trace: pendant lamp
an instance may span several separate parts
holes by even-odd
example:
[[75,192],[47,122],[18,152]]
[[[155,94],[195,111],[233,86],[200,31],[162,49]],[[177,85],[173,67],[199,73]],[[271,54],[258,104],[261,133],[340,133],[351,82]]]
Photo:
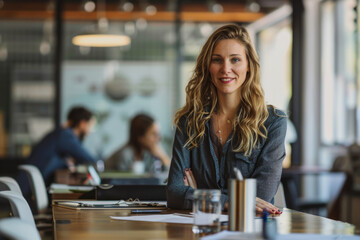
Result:
[[[97,9],[98,17],[98,23],[95,29],[91,31],[85,32],[81,34],[77,35],[72,38],[72,43],[77,46],[96,47],[115,47],[124,46],[130,44],[131,40],[129,36],[122,34],[109,33],[108,28],[108,22],[105,16],[106,9],[105,8],[105,0],[98,0],[98,5]],[[101,4],[104,7],[101,10]]]

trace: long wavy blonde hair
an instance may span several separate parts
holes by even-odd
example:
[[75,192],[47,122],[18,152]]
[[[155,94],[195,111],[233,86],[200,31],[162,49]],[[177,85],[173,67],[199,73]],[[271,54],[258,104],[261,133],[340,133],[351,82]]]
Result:
[[197,59],[195,69],[191,78],[186,88],[186,102],[185,106],[178,110],[175,116],[174,123],[179,129],[179,122],[182,117],[186,115],[188,139],[184,146],[190,149],[198,146],[205,133],[205,125],[210,119],[216,108],[218,100],[215,87],[211,80],[209,69],[212,54],[215,47],[219,41],[227,39],[236,39],[246,48],[246,55],[249,67],[249,71],[244,82],[241,87],[240,102],[239,112],[233,124],[234,136],[237,136],[237,142],[233,142],[233,150],[237,152],[244,152],[248,157],[261,139],[267,137],[267,131],[264,124],[269,115],[264,99],[264,95],[260,80],[260,68],[258,56],[254,48],[248,32],[244,27],[233,24],[229,24],[219,28],[211,35],[203,47]]

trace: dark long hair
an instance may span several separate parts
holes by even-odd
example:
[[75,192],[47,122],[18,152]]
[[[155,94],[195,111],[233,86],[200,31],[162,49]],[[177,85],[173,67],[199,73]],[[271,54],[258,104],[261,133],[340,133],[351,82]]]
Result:
[[130,137],[129,142],[128,144],[134,148],[136,153],[141,153],[142,147],[141,143],[139,142],[139,138],[145,135],[148,130],[152,125],[154,123],[154,119],[151,117],[145,114],[138,114],[131,120],[130,133]]

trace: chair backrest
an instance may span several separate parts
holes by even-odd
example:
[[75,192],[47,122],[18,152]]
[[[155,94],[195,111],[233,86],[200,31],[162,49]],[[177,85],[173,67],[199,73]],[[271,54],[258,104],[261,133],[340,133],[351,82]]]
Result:
[[16,217],[2,219],[0,219],[0,238],[3,237],[7,239],[20,240],[41,240],[41,238],[38,231],[35,227],[28,223]]
[[280,181],[280,185],[279,183],[278,189],[274,197],[274,205],[280,208],[282,208],[286,207],[285,193],[284,192],[283,184]]
[[15,179],[14,179],[10,177],[0,177],[0,191],[8,190],[12,191],[17,192],[20,194],[22,194],[21,190],[18,184]]
[[29,206],[27,202],[23,196],[18,193],[11,191],[0,191],[0,198],[3,198],[9,200],[11,206],[12,212],[14,217],[17,217],[21,219],[25,222],[32,225],[36,228],[36,226],[33,215]]
[[47,195],[45,183],[41,173],[37,167],[33,165],[20,165],[18,168],[21,170],[25,171],[29,179],[33,194],[34,194],[37,213],[38,213],[48,208],[48,195]]

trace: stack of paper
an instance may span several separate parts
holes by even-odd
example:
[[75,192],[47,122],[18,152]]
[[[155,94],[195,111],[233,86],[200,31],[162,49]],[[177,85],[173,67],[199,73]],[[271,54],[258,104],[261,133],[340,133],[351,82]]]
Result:
[[[152,215],[130,216],[126,217],[110,216],[111,219],[118,220],[136,221],[157,222],[173,223],[188,224],[193,224],[194,221],[192,216],[187,216],[180,214],[179,215],[175,214],[164,214],[154,215],[150,214]],[[228,220],[228,215],[221,215],[220,220],[222,222],[227,222]]]
[[[284,235],[279,234],[276,239],[277,240],[307,240],[311,239],[322,240],[360,240],[360,236],[338,235],[333,235],[311,234],[303,233],[305,234],[296,233],[292,233],[294,234],[282,234]],[[223,231],[216,234],[211,235],[201,238],[203,240],[259,240],[263,239],[260,233],[246,233],[230,231]]]

